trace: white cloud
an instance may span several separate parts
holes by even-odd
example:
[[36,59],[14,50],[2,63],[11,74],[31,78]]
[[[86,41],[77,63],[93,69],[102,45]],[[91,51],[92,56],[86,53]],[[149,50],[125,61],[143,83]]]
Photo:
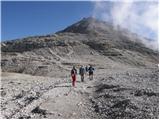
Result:
[[151,43],[153,44],[151,45],[152,47],[154,43],[154,48],[158,48],[158,1],[153,0],[147,1],[133,0],[129,1],[130,2],[124,1],[114,0],[114,2],[104,1],[106,2],[102,1],[98,2],[98,1],[94,3],[95,5],[94,9],[93,16],[96,17],[100,18],[106,21],[110,21],[113,22],[114,26],[120,25],[121,27],[129,29],[129,30],[138,34],[144,37],[151,38],[155,40],[153,41],[143,41],[148,47],[150,42]]

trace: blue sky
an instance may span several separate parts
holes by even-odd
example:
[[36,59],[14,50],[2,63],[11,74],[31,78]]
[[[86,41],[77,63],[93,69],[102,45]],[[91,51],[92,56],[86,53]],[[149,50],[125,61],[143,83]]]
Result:
[[1,37],[2,41],[9,40],[31,36],[40,35],[44,35],[56,32],[63,29],[85,17],[93,16],[106,21],[112,20],[114,26],[119,25],[145,37],[157,40],[158,42],[158,2],[132,2],[135,0],[131,0],[127,3],[121,2],[100,2],[96,1],[92,2],[82,1],[58,1],[60,2],[52,1],[39,1],[35,2],[31,1],[26,2],[20,1],[15,2],[11,1],[2,2],[2,13],[1,17],[2,23],[2,32]]
[[29,1],[27,2],[2,2],[2,41],[4,40],[8,40],[30,36],[39,35],[43,35],[56,32],[57,31],[61,30],[70,25],[78,21],[84,17],[87,17],[92,15],[93,7],[93,3],[91,2],[61,2],[51,2],[53,1],[47,2],[42,2],[44,1],[38,2]]

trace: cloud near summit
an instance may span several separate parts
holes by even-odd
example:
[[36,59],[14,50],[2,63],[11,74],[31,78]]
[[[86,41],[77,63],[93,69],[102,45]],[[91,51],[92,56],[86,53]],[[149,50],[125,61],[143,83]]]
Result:
[[158,1],[148,0],[149,1],[142,1],[138,0],[134,1],[132,0],[128,2],[124,1],[98,1],[94,2],[94,7],[93,16],[101,19],[105,21],[109,21],[112,22],[115,27],[119,25],[120,26],[123,28],[127,28],[127,29],[144,37],[149,38],[154,40],[152,41],[142,41],[149,47],[153,47],[156,49],[158,49]]

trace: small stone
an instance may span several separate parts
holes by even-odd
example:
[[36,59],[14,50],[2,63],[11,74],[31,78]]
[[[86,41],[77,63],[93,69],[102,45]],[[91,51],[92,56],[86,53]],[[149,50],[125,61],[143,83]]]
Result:
[[62,116],[62,114],[60,113],[58,113],[58,116]]
[[76,105],[81,106],[82,104],[82,102],[80,102]]
[[73,116],[77,114],[75,113],[74,111],[72,114]]

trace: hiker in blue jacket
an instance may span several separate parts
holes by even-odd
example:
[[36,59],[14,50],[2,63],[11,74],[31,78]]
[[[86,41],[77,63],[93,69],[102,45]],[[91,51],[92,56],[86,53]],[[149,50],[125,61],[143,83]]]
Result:
[[93,80],[93,73],[95,69],[91,66],[93,65],[90,65],[88,69],[89,75],[89,79],[92,80]]
[[84,79],[85,69],[82,65],[79,69],[79,73],[81,77],[81,82],[84,82]]

